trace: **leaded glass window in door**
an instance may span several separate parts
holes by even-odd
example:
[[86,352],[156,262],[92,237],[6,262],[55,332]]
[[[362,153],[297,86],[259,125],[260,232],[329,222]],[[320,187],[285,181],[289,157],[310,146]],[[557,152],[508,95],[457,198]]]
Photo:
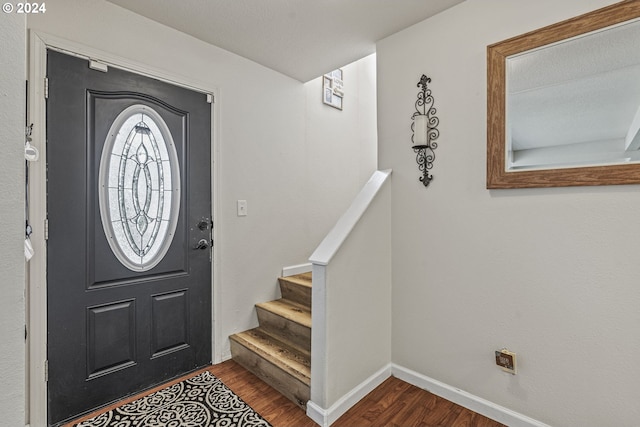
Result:
[[99,175],[100,184],[99,203],[103,227],[112,251],[122,264],[133,271],[147,271],[157,265],[165,255],[173,239],[180,207],[180,176],[175,145],[168,127],[163,119],[153,108],[143,105],[134,105],[122,111],[115,119],[106,138],[101,159]]

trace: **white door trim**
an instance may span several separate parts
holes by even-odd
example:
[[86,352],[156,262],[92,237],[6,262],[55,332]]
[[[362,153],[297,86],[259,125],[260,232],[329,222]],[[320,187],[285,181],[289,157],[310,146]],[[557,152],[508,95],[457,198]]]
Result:
[[30,30],[29,37],[28,77],[29,81],[28,104],[29,123],[33,123],[32,143],[40,152],[40,160],[29,164],[29,216],[33,231],[31,239],[35,254],[28,264],[26,281],[28,334],[27,359],[28,426],[47,426],[47,394],[45,364],[47,356],[47,306],[45,221],[46,217],[46,104],[45,100],[46,54],[48,48],[99,62],[105,65],[144,75],[199,92],[212,95],[213,99],[211,114],[211,132],[212,142],[211,159],[213,239],[214,245],[212,263],[212,351],[213,363],[222,362],[222,345],[221,326],[218,322],[221,304],[219,296],[220,260],[217,206],[219,190],[219,136],[218,132],[219,106],[218,89],[186,77],[174,74],[52,35]]

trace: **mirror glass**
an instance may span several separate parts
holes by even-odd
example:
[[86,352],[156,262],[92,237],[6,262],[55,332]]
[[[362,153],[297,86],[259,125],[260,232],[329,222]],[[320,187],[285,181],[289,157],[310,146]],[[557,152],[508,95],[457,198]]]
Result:
[[589,185],[640,184],[640,0],[622,2],[487,46],[487,189]]
[[600,165],[640,161],[640,25],[640,21],[636,20],[507,57],[506,62],[506,118],[507,170],[536,169]]

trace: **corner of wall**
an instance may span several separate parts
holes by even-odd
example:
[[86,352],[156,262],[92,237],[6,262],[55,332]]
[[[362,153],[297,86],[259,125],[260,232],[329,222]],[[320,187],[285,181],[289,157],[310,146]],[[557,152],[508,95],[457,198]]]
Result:
[[0,397],[0,411],[3,423],[7,425],[17,426],[25,424],[26,351],[25,342],[25,312],[24,205],[25,186],[24,171],[25,108],[26,54],[26,16],[13,13],[0,15],[0,49],[2,53],[3,73],[0,82],[0,124],[0,146],[3,158],[0,170],[0,233],[0,274],[3,286],[2,297],[0,301],[0,340],[3,344],[0,350],[0,376],[3,382],[4,391]]

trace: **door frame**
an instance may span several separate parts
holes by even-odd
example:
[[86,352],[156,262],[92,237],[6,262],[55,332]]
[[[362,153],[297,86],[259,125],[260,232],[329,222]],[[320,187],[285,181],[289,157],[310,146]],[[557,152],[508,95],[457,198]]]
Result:
[[200,82],[74,42],[42,32],[29,30],[28,82],[28,121],[33,124],[32,143],[40,152],[39,161],[29,163],[28,192],[29,196],[28,211],[33,233],[30,238],[36,255],[26,264],[27,338],[26,366],[27,424],[33,427],[47,425],[47,361],[47,258],[45,234],[46,209],[47,205],[46,188],[46,116],[45,81],[47,74],[47,49],[98,62],[103,65],[120,69],[153,78],[211,96],[211,190],[213,231],[212,278],[212,363],[223,362],[221,328],[219,323],[220,303],[219,279],[221,258],[218,227],[219,161],[218,106],[219,102],[218,89],[210,87],[207,83]]

